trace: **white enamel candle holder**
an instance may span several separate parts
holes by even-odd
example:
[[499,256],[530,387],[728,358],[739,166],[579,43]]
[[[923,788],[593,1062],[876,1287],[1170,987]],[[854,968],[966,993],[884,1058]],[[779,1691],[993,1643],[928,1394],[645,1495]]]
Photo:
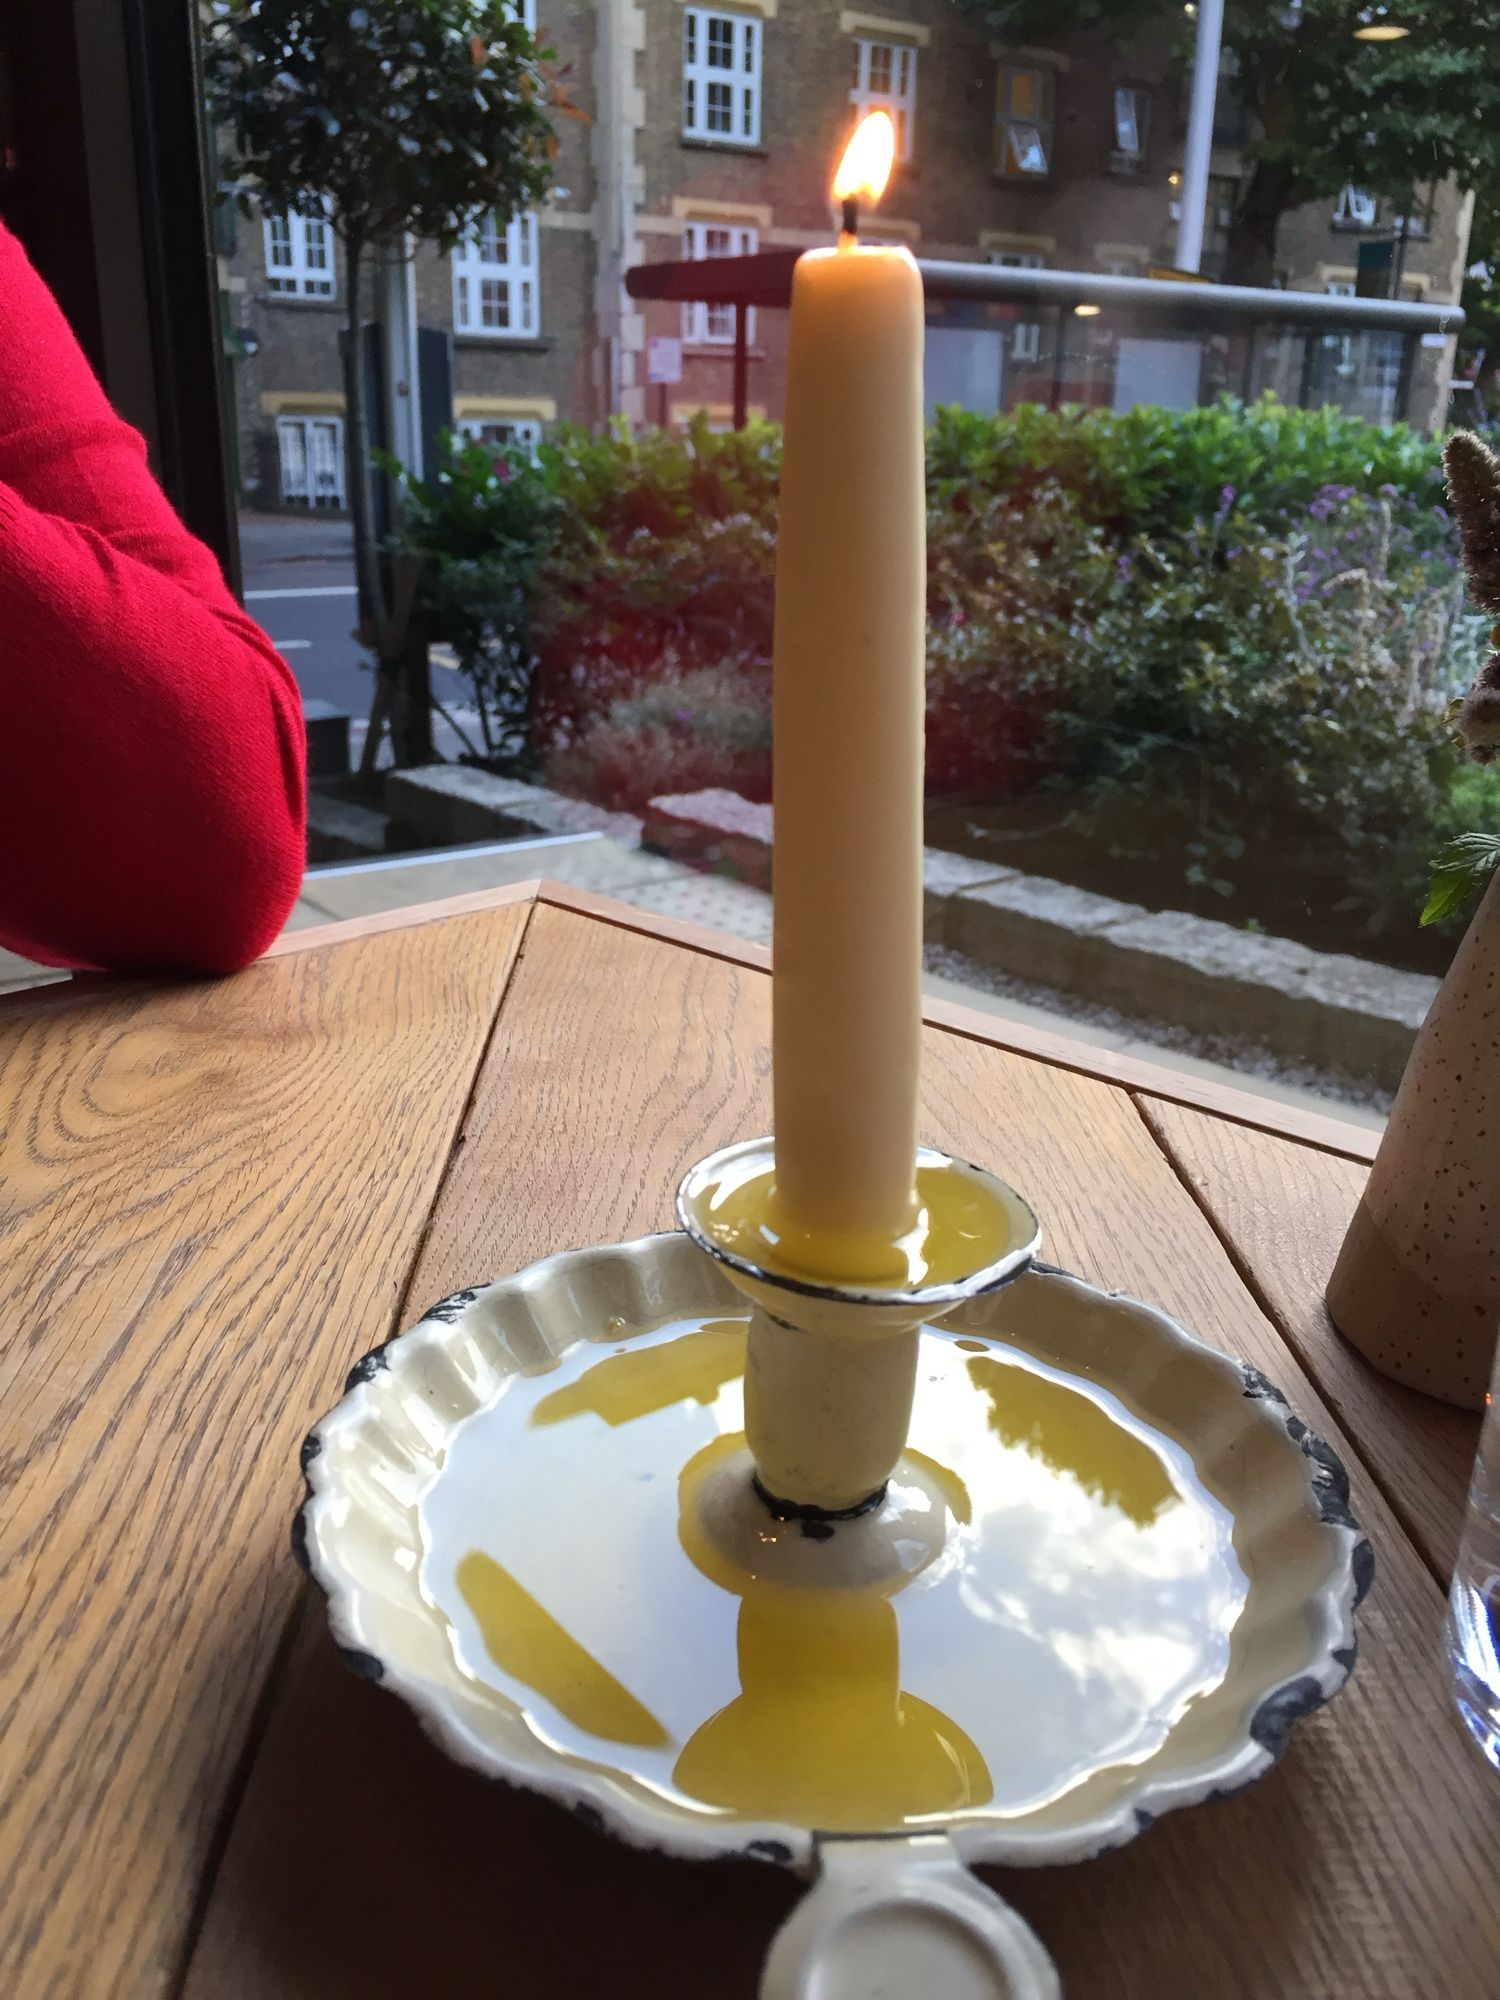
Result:
[[[1235,1791],[1271,1768],[1294,1721],[1335,1694],[1354,1664],[1354,1612],[1372,1567],[1339,1463],[1256,1371],[1203,1344],[1161,1312],[1035,1263],[1036,1221],[1019,1197],[981,1175],[1012,1221],[1002,1259],[928,1293],[869,1292],[786,1280],[703,1240],[701,1198],[743,1146],[706,1159],[683,1183],[684,1231],[563,1254],[446,1301],[354,1369],[344,1398],[309,1434],[294,1549],[324,1592],[335,1642],[412,1707],[438,1742],[459,1761],[583,1811],[626,1839],[688,1857],[754,1857],[817,1878],[767,1959],[762,2000],[867,2000],[892,1991],[933,2000],[1050,2000],[1058,1978],[1038,1939],[969,1866],[1068,1864],[1134,1838],[1163,1812]],[[852,1714],[850,1765],[806,1776]],[[1201,1657],[1190,1683],[1165,1666],[1189,1640]],[[913,1744],[933,1746],[903,1794],[897,1778]]]

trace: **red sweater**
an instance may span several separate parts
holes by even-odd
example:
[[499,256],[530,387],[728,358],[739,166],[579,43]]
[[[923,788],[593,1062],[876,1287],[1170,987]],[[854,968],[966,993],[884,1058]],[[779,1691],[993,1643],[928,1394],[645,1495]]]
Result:
[[211,553],[185,530],[148,471],[142,439],[112,412],[59,310],[14,239],[0,225],[0,944],[45,963],[92,968],[169,968],[220,973],[247,963],[275,938],[298,892],[304,861],[306,739],[294,675],[226,589]]

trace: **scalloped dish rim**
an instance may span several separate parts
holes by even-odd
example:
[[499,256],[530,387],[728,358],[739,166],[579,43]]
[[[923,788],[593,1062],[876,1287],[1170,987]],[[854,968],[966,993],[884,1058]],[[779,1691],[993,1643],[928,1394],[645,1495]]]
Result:
[[[469,1315],[511,1301],[554,1356],[588,1335],[578,1327],[578,1281],[591,1267],[624,1266],[639,1288],[677,1294],[676,1303],[642,1318],[638,1330],[703,1311],[746,1310],[712,1260],[678,1230],[615,1244],[559,1252],[508,1277],[450,1295],[403,1334],[376,1348],[351,1370],[342,1399],[308,1434],[301,1453],[307,1492],[293,1522],[293,1552],[325,1597],[334,1640],[350,1667],[403,1697],[429,1734],[459,1763],[554,1799],[630,1842],[691,1858],[737,1855],[805,1867],[812,1859],[816,1830],[780,1822],[701,1815],[650,1792],[633,1780],[552,1749],[532,1732],[521,1712],[492,1689],[485,1692],[491,1708],[510,1709],[504,1745],[466,1720],[456,1697],[379,1635],[368,1588],[343,1560],[334,1516],[339,1495],[326,1445],[380,1425],[379,1401],[431,1344],[458,1343]],[[1129,1841],[1163,1812],[1235,1793],[1264,1774],[1281,1754],[1292,1724],[1336,1695],[1355,1665],[1355,1611],[1368,1588],[1374,1563],[1368,1542],[1349,1509],[1347,1476],[1336,1454],[1292,1413],[1283,1396],[1257,1369],[1205,1344],[1161,1310],[1037,1262],[1013,1287],[981,1297],[941,1317],[945,1329],[986,1334],[985,1321],[1026,1288],[1041,1286],[1061,1299],[1120,1313],[1151,1328],[1165,1350],[1191,1350],[1222,1383],[1226,1408],[1235,1397],[1246,1425],[1272,1425],[1280,1432],[1290,1472],[1300,1472],[1310,1534],[1325,1539],[1327,1558],[1321,1583],[1303,1599],[1308,1629],[1305,1656],[1260,1693],[1242,1728],[1220,1756],[1161,1771],[1173,1734],[1149,1760],[1150,1773],[1087,1817],[1033,1826],[1023,1817],[968,1815],[916,1832],[944,1831],[963,1860],[1018,1867],[1079,1861]],[[441,1623],[410,1577],[411,1595],[433,1628]],[[570,1336],[554,1344],[543,1330],[549,1312]],[[436,1421],[430,1400],[423,1411],[428,1429]]]

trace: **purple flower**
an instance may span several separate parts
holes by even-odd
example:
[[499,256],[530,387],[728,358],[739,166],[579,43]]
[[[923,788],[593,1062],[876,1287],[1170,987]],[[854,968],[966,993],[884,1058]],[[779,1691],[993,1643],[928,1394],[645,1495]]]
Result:
[[675,719],[680,723],[686,725],[691,723],[694,718],[694,712],[690,707],[680,706],[674,710]]
[[1118,557],[1116,565],[1116,574],[1119,581],[1129,581],[1133,575],[1134,565],[1132,556],[1127,552]]
[[1231,484],[1226,484],[1220,489],[1219,504],[1215,518],[1217,522],[1222,523],[1226,518],[1237,496],[1235,487]]

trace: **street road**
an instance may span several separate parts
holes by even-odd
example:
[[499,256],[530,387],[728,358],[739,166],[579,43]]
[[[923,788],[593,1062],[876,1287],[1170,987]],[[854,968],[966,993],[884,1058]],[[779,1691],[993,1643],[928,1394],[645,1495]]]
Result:
[[240,534],[246,608],[288,659],[305,697],[323,699],[360,721],[367,715],[373,685],[370,670],[361,663],[368,657],[351,636],[357,613],[351,535],[347,521],[312,515],[247,515],[241,515]]
[[[241,514],[240,537],[245,606],[291,665],[305,699],[324,699],[351,717],[351,754],[358,760],[373,690],[373,676],[367,655],[352,637],[357,602],[349,522],[320,514]],[[468,701],[467,685],[440,649],[433,649],[434,693],[475,744],[479,741],[478,719]],[[434,723],[434,745],[440,757],[454,758],[467,746],[440,717]],[[381,762],[390,757],[385,745]]]

